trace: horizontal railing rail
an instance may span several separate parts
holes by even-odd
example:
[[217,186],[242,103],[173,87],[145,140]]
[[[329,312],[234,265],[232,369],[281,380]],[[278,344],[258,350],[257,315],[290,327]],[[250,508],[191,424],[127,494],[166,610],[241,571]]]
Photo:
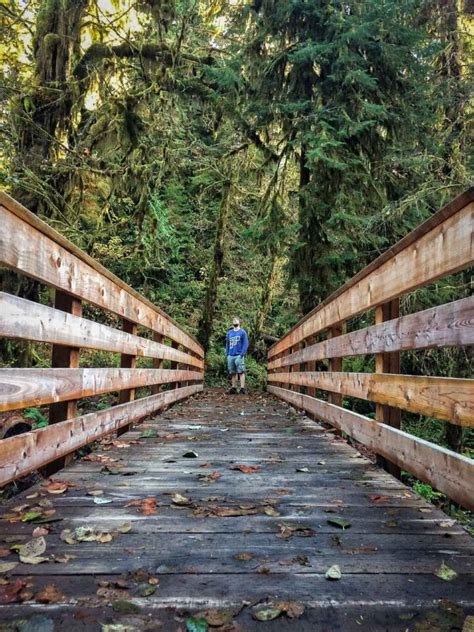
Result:
[[[419,288],[472,266],[474,260],[473,245],[474,188],[458,197],[373,262],[308,314],[270,348],[268,355],[268,390],[282,399],[333,425],[376,452],[389,470],[404,469],[467,508],[474,509],[474,460],[400,430],[401,410],[442,420],[467,428],[474,428],[474,380],[458,377],[403,375],[400,370],[400,352],[437,347],[456,347],[474,344],[474,296],[402,316],[398,313],[400,297]],[[375,354],[375,373],[343,372],[343,357]],[[343,407],[343,397],[369,400],[376,404],[376,421]],[[375,325],[345,333],[345,322],[375,308]],[[324,391],[327,399],[317,397],[316,391]]]
[[[79,448],[113,432],[122,433],[134,422],[203,389],[204,351],[198,341],[161,310],[6,194],[0,191],[0,266],[55,289],[54,307],[0,291],[0,338],[46,343],[51,346],[51,368],[0,368],[0,412],[49,405],[49,425],[17,436],[1,439],[0,444],[0,484],[4,484],[46,465],[45,473],[51,473],[65,464],[65,458]],[[118,406],[77,416],[77,402],[82,399],[113,392],[119,392]],[[80,363],[81,349],[120,354],[120,367],[81,368]],[[106,322],[116,322],[122,329],[83,317],[82,308],[86,303],[114,316]],[[136,368],[138,357],[150,358],[153,368]],[[137,388],[148,388],[152,393],[139,399],[135,398]]]

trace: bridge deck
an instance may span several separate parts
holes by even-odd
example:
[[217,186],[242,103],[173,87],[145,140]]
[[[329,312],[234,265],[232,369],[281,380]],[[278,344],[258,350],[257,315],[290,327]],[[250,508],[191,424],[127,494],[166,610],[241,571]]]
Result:
[[[45,562],[38,564],[19,564],[0,581],[0,600],[13,602],[0,607],[0,620],[18,623],[0,629],[23,629],[18,621],[34,617],[39,630],[105,630],[112,621],[129,627],[110,630],[186,630],[186,615],[210,608],[231,608],[235,623],[221,630],[377,630],[461,629],[466,616],[474,613],[474,548],[472,538],[443,514],[329,432],[268,395],[229,398],[218,391],[208,391],[177,406],[114,441],[108,440],[87,459],[77,461],[54,478],[70,484],[66,492],[52,495],[43,486],[30,489],[7,504],[0,525],[1,564],[19,559],[4,550],[14,543],[25,544],[37,527],[47,528]],[[263,623],[251,617],[266,602],[303,602],[305,613],[293,619],[283,612],[275,621]],[[105,542],[89,541],[67,544],[59,534],[85,526]],[[59,521],[41,525],[14,519],[27,511],[52,512]],[[444,581],[433,574],[443,562],[459,574],[453,581]],[[324,577],[328,568],[336,564],[340,567],[342,579],[331,581]],[[231,465],[257,466],[260,470],[245,474]],[[344,530],[330,520],[350,522]],[[199,454],[195,459],[182,456],[191,450]]]

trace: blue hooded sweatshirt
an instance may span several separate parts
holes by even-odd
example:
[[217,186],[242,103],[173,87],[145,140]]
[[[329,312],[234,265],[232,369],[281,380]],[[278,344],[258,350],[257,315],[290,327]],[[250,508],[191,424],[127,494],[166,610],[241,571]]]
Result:
[[249,343],[247,332],[242,328],[236,330],[232,329],[228,330],[226,337],[226,355],[234,356],[241,355],[245,355],[248,349]]

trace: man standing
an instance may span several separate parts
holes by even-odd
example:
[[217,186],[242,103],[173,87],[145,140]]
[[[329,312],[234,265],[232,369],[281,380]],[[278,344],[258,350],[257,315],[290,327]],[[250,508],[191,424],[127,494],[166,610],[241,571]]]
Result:
[[240,394],[245,394],[245,365],[244,360],[249,344],[248,336],[246,330],[240,327],[240,320],[234,317],[232,329],[228,330],[226,338],[226,348],[227,364],[232,383],[228,393],[233,394],[237,394],[237,388],[238,378],[240,381]]

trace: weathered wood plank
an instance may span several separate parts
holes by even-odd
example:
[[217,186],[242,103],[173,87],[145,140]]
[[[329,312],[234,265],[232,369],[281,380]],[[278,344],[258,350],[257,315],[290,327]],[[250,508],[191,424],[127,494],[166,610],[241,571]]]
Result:
[[[203,357],[202,347],[194,339],[162,312],[76,247],[34,216],[24,209],[19,217],[18,208],[12,209],[11,204],[7,207],[0,204],[0,214],[2,225],[0,236],[0,264],[19,272],[55,288],[70,293],[76,297],[164,335]],[[11,199],[0,193],[0,202],[8,205]]]
[[309,346],[302,350],[286,357],[271,360],[268,365],[269,370],[302,362],[309,362],[328,358],[436,347],[455,346],[474,344],[474,295],[467,298],[425,310],[343,335]]
[[275,373],[268,376],[268,382],[284,382],[315,387],[322,390],[336,392],[344,395],[368,400],[449,421],[465,427],[474,427],[474,380],[455,378],[432,377],[403,375],[342,372],[295,372]]
[[[471,190],[469,203],[425,233],[424,224],[371,264],[338,292],[336,296],[328,299],[314,310],[269,349],[269,359],[312,335],[401,295],[433,281],[463,269],[471,265],[474,259],[472,237],[472,229],[474,205],[474,191]],[[433,218],[427,221],[432,226]]]
[[0,486],[40,467],[89,443],[115,431],[122,426],[141,419],[174,402],[181,400],[202,390],[202,383],[165,392],[107,409],[92,413],[24,434],[0,441]]
[[182,362],[200,368],[205,367],[202,359],[175,349],[170,346],[122,331],[109,326],[63,312],[59,310],[14,296],[0,291],[0,336],[10,338],[34,340],[34,341],[78,347]]
[[319,418],[342,430],[358,441],[401,467],[445,494],[450,498],[467,508],[474,509],[474,460],[468,458],[399,430],[374,421],[366,417],[318,399],[269,385],[268,391],[297,407],[311,412]]
[[33,406],[38,406],[54,402],[62,402],[105,393],[113,391],[119,391],[152,385],[174,383],[186,380],[193,381],[202,381],[202,373],[195,371],[184,371],[161,369],[88,368],[68,369],[0,369],[0,412]]

